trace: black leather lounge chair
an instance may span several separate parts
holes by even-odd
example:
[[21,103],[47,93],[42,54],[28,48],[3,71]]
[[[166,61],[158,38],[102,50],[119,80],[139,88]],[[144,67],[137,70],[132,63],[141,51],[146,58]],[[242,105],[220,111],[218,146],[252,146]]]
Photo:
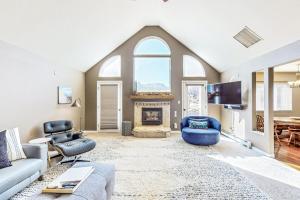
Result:
[[[44,130],[46,137],[50,137],[51,139],[50,143],[56,151],[57,150],[64,157],[60,163],[60,164],[65,163],[72,162],[73,165],[76,162],[89,162],[86,160],[81,160],[79,155],[90,151],[95,148],[96,142],[90,139],[84,138],[81,131],[77,132],[72,130],[73,126],[72,122],[67,120],[62,120],[58,121],[52,121],[44,123]],[[74,157],[74,159],[70,159],[70,157]]]

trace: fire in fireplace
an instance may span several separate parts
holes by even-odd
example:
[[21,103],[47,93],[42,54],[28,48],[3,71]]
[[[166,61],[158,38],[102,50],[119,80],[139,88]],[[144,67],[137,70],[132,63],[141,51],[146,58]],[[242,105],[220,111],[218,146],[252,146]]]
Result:
[[161,125],[162,123],[162,108],[142,108],[142,125]]

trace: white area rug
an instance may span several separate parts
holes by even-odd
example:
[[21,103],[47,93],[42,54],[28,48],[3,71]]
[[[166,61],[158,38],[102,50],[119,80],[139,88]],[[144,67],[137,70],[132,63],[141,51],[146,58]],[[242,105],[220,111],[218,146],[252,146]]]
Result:
[[[100,136],[90,136],[97,141],[97,148],[84,156],[95,162],[112,163],[116,165],[116,185],[113,200],[146,200],[185,199],[194,200],[199,199],[203,200],[210,199],[234,199],[238,200],[245,199],[269,199],[269,197],[260,190],[245,177],[238,172],[230,165],[208,156],[218,154],[214,147],[201,147],[188,144],[184,142],[178,134],[172,134],[171,138],[156,139],[125,137],[107,134]],[[42,188],[49,182],[63,172],[69,166],[65,165],[52,167],[45,176],[45,180],[41,182],[37,181],[20,193],[15,196],[12,200],[27,199]]]

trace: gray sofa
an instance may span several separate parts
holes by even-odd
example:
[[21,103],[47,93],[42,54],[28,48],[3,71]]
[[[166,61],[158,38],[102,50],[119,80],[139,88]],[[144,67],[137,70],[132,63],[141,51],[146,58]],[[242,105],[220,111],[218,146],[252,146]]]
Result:
[[43,174],[47,169],[47,145],[45,144],[37,145],[39,144],[23,144],[23,149],[27,159],[18,160],[12,162],[12,166],[0,170],[0,200],[4,200],[8,199],[29,185],[34,181],[43,175]]

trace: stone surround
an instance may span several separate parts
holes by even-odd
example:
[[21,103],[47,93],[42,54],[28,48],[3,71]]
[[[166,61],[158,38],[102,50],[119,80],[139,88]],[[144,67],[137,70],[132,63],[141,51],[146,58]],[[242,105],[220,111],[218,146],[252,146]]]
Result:
[[[140,101],[136,101],[134,105],[134,124],[133,135],[136,137],[141,137],[148,138],[146,137],[153,138],[160,138],[169,137],[170,135],[171,130],[170,125],[170,101],[150,102]],[[152,126],[146,125],[142,125],[142,108],[162,108],[162,117],[163,117],[161,125],[150,125]]]

